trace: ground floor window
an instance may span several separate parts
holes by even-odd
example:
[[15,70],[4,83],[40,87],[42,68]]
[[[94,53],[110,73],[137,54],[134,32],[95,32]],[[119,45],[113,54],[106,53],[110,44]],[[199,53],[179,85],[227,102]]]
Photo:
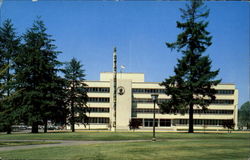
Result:
[[[215,125],[213,126],[222,125],[227,121],[231,121],[227,119],[226,120],[224,119],[194,119],[193,122],[194,125]],[[175,119],[174,122],[176,125],[187,125],[189,124],[189,120],[187,119]]]
[[109,118],[99,117],[90,117],[89,119],[89,123],[93,123],[100,124],[109,123]]
[[[153,119],[144,119],[144,127],[153,127]],[[158,119],[155,119],[155,127],[159,126],[158,125]]]
[[169,119],[160,119],[160,126],[171,126],[171,120]]

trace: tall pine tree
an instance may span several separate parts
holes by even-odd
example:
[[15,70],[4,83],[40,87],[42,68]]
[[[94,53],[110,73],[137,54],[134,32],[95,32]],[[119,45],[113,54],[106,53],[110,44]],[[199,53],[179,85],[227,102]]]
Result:
[[178,64],[174,69],[175,75],[170,77],[166,79],[160,84],[166,87],[166,94],[172,97],[170,100],[163,103],[160,106],[164,113],[168,113],[171,111],[182,111],[189,110],[189,133],[193,133],[193,107],[199,107],[203,109],[206,109],[208,105],[214,101],[216,97],[215,96],[216,91],[213,87],[220,83],[220,80],[214,80],[220,70],[211,71],[211,61],[209,57],[202,55],[211,44],[211,40],[212,38],[207,30],[208,22],[203,21],[203,19],[208,17],[209,11],[206,7],[201,0],[192,0],[191,3],[186,5],[186,9],[179,9],[182,13],[181,17],[183,22],[177,21],[177,28],[178,28],[184,31],[178,35],[176,42],[172,43],[166,43],[168,48],[175,49],[183,55],[181,59],[178,59]]
[[84,124],[88,119],[87,115],[86,117],[87,106],[86,104],[88,100],[88,98],[86,90],[86,85],[84,82],[84,78],[85,76],[84,71],[82,68],[83,64],[82,66],[79,60],[78,62],[74,57],[66,66],[65,71],[65,78],[67,81],[67,88],[66,93],[67,91],[67,96],[66,101],[69,107],[69,118],[68,118],[70,123],[72,132],[75,132],[75,124],[80,124],[78,123]]
[[3,25],[0,29],[0,85],[0,126],[1,130],[5,130],[9,135],[11,132],[11,126],[16,120],[16,114],[14,114],[15,108],[16,107],[11,104],[11,97],[13,92],[13,88],[12,81],[14,74],[13,65],[13,61],[17,55],[20,47],[20,38],[18,37],[16,32],[10,19],[8,19],[4,21]]
[[57,115],[61,113],[60,107],[63,107],[58,105],[59,99],[64,100],[58,95],[63,92],[63,88],[57,83],[61,79],[56,75],[59,70],[60,63],[57,59],[57,55],[59,52],[55,51],[56,47],[52,42],[55,41],[49,37],[52,37],[46,33],[46,28],[43,21],[39,20],[36,20],[31,28],[27,30],[23,37],[24,41],[22,48],[22,50],[15,60],[16,78],[15,76],[16,84],[16,91],[17,93],[13,101],[18,102],[18,112],[24,121],[32,126],[32,133],[37,133],[39,124],[45,124],[45,133],[47,130],[47,123],[48,119],[52,120]]

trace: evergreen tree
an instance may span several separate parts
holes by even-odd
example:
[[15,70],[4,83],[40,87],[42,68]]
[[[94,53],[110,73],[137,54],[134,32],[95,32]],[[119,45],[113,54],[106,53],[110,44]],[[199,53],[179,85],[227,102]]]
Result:
[[238,115],[239,115],[239,123],[240,127],[243,127],[250,126],[250,101],[245,102],[241,107],[240,107]]
[[214,101],[216,97],[215,96],[216,91],[213,87],[217,85],[222,80],[214,80],[219,71],[220,70],[211,71],[211,61],[209,57],[202,55],[211,44],[211,40],[212,38],[206,28],[208,26],[208,22],[204,22],[203,19],[208,17],[209,11],[206,7],[201,0],[192,0],[191,3],[186,5],[186,9],[179,9],[182,13],[181,17],[184,22],[177,21],[177,27],[184,31],[178,35],[176,42],[172,43],[166,43],[168,48],[175,49],[183,55],[181,59],[178,59],[178,64],[174,69],[175,75],[170,77],[166,79],[160,84],[166,87],[166,94],[171,96],[170,100],[163,103],[160,106],[163,112],[168,113],[171,111],[181,111],[182,114],[184,111],[189,110],[189,133],[193,133],[193,106],[201,107],[202,109],[206,109],[208,105]]
[[47,99],[46,99],[48,103],[43,106],[43,115],[44,131],[46,134],[47,130],[47,121],[50,120],[51,120],[52,123],[58,124],[58,123],[62,125],[66,124],[66,120],[68,111],[67,104],[65,101],[66,95],[66,82],[63,78],[55,76],[50,84],[49,89],[47,93]]
[[8,20],[4,21],[3,25],[0,29],[0,85],[1,83],[0,90],[0,126],[1,130],[6,130],[9,135],[11,132],[11,126],[14,122],[16,119],[15,114],[13,113],[15,109],[15,106],[12,106],[10,99],[13,92],[13,88],[12,81],[14,73],[13,66],[13,61],[18,53],[20,45],[20,38],[18,37],[16,32],[10,19],[6,19]]
[[87,86],[84,82],[84,78],[85,76],[84,71],[82,68],[83,65],[80,64],[80,61],[78,61],[74,58],[66,65],[65,72],[65,78],[67,81],[67,88],[66,93],[67,91],[67,97],[66,101],[69,107],[69,121],[71,125],[71,128],[72,132],[75,132],[75,124],[80,123],[85,125],[85,123],[88,120],[86,115],[87,107],[86,103],[87,103],[88,98],[86,90],[85,86],[86,87]]
[[[24,121],[32,126],[32,133],[37,133],[39,124],[45,124],[45,133],[47,130],[47,120],[49,119],[53,120],[56,114],[60,114],[61,110],[59,109],[63,106],[58,106],[58,98],[61,93],[64,89],[56,82],[60,81],[60,77],[57,76],[57,72],[59,72],[58,66],[60,66],[60,62],[56,60],[57,56],[59,52],[55,51],[56,47],[52,42],[55,41],[49,37],[52,37],[46,33],[46,28],[43,21],[39,20],[36,20],[31,28],[27,30],[25,34],[23,35],[24,43],[22,46],[22,50],[15,60],[16,78],[15,76],[16,84],[16,91],[18,94],[14,97],[13,101],[18,102],[18,112]],[[63,101],[63,98],[60,100]]]

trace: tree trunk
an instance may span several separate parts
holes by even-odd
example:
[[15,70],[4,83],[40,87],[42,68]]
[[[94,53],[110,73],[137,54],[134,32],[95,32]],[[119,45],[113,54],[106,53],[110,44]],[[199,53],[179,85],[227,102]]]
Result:
[[189,107],[189,129],[188,133],[193,133],[194,132],[193,127],[193,104],[190,104]]
[[[9,83],[10,79],[10,67],[8,67],[7,70],[7,85]],[[11,134],[11,125],[8,125],[7,128],[7,134]],[[10,97],[10,90],[8,87],[7,92],[7,97]],[[8,58],[7,61],[8,66],[10,66],[10,58]]]
[[33,122],[32,125],[32,133],[38,133],[38,123],[37,122]]
[[75,132],[75,122],[74,111],[74,107],[72,103],[71,110],[71,128],[72,132]]
[[7,134],[11,134],[11,125],[10,125],[8,126],[7,127]]
[[47,133],[47,125],[48,127],[47,119],[44,119],[44,133]]
[[75,124],[72,122],[71,126],[72,132],[75,132]]

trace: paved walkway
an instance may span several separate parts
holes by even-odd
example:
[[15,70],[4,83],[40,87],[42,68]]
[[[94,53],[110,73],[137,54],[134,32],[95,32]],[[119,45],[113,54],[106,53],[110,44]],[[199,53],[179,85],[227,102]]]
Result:
[[28,149],[39,148],[46,147],[63,146],[80,145],[94,144],[109,143],[114,143],[131,142],[135,142],[150,141],[148,140],[129,140],[111,141],[89,141],[71,140],[0,140],[0,142],[3,141],[18,141],[23,142],[32,141],[53,142],[57,142],[59,143],[49,144],[40,144],[30,145],[14,146],[0,147],[0,151],[7,151],[23,149]]

